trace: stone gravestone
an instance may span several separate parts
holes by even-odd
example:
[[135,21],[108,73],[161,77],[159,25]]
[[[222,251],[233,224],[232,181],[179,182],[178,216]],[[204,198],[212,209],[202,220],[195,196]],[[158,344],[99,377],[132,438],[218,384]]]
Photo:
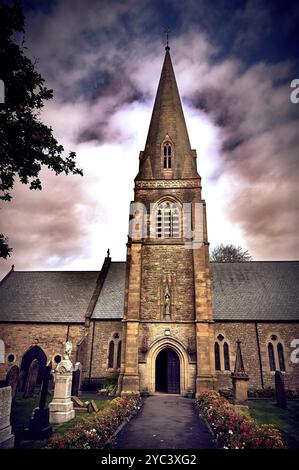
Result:
[[34,359],[31,363],[28,371],[26,383],[25,385],[23,397],[26,398],[32,397],[34,393],[35,388],[39,370],[39,363],[37,359]]
[[18,386],[19,391],[21,391],[23,392],[25,387],[26,381],[26,374],[25,370],[21,370],[19,373]]
[[16,394],[18,387],[19,373],[19,369],[17,365],[15,365],[11,367],[7,373],[6,380],[6,386],[11,386],[12,392],[12,402],[14,402],[16,395]]
[[50,423],[61,423],[70,421],[75,417],[75,413],[72,400],[71,399],[72,377],[73,367],[70,358],[72,347],[71,342],[67,340],[65,347],[65,352],[62,361],[57,366],[55,370],[55,382],[53,400],[49,405],[50,413]]
[[277,406],[286,409],[287,407],[286,396],[285,392],[284,381],[282,373],[280,371],[276,371],[275,374],[275,392],[276,396]]
[[53,369],[51,369],[51,373],[49,382],[48,391],[49,394],[53,394],[54,388],[54,373]]
[[52,361],[50,361],[47,366],[48,367],[49,367],[48,371],[50,371],[49,376],[48,389],[47,393],[51,395],[53,393],[54,387],[54,374]]
[[12,396],[12,390],[10,386],[6,387],[0,388],[0,449],[9,449],[14,447],[14,436],[11,432],[10,417],[11,412]]
[[81,384],[81,370],[82,368],[80,363],[78,361],[75,365],[74,370],[72,374],[72,386],[71,395],[74,396],[78,396]]
[[47,366],[44,374],[40,396],[39,407],[34,409],[30,421],[28,429],[27,428],[23,434],[23,437],[29,439],[40,439],[40,440],[49,438],[52,434],[52,428],[49,423],[49,409],[46,405],[48,390],[49,383],[51,376],[51,366]]

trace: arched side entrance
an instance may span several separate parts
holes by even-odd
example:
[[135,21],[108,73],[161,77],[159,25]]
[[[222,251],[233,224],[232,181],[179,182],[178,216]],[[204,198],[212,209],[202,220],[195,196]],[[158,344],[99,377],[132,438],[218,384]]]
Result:
[[38,346],[33,346],[25,353],[22,359],[21,366],[21,372],[23,376],[22,384],[21,389],[23,389],[26,382],[26,379],[27,375],[30,365],[34,359],[37,359],[39,363],[39,370],[37,380],[37,384],[41,384],[42,380],[44,374],[47,361],[47,359],[46,355],[42,349]]
[[180,362],[179,358],[177,354],[173,349],[169,348],[163,348],[158,354],[156,358],[155,373],[155,391],[160,392],[178,394],[180,393]]

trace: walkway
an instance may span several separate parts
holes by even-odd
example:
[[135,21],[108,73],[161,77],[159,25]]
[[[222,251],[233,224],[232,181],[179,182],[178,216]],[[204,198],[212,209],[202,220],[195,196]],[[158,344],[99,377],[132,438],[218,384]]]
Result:
[[178,395],[156,395],[146,398],[142,408],[138,415],[129,422],[118,435],[116,448],[121,449],[200,449],[215,448],[210,434],[203,420],[198,415],[195,406],[195,401]]

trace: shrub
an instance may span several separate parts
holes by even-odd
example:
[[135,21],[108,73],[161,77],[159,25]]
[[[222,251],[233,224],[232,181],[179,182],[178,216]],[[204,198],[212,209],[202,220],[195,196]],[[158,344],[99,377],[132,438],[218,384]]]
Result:
[[289,399],[297,399],[299,396],[299,391],[297,390],[286,390],[286,398]]
[[[248,392],[248,396],[252,398],[275,398],[275,389],[271,387],[265,387],[264,389],[258,388],[249,388]],[[285,391],[287,399],[297,399],[299,396],[298,390],[287,390]],[[219,390],[219,391],[222,396],[221,390]]]
[[219,393],[214,391],[202,391],[197,399],[197,404],[200,410],[204,415],[212,429],[214,433],[216,445],[221,448],[228,449],[261,448],[286,448],[279,430],[274,425],[262,425],[257,423],[253,418],[236,412],[234,408],[225,398],[221,397]]
[[141,401],[139,397],[133,395],[131,396],[115,398],[102,410],[84,420],[62,435],[58,436],[53,436],[47,443],[46,448],[57,448],[61,449],[66,448],[75,448],[88,449],[103,448],[121,423],[125,419],[129,420],[132,415],[136,413],[141,406]]
[[230,398],[232,395],[232,389],[230,388],[226,388],[228,389],[219,389],[219,393],[221,397],[228,398]]
[[259,388],[250,388],[248,391],[248,395],[249,397],[258,398],[272,398],[275,396],[275,392],[274,388],[270,387],[267,387],[263,389]]
[[117,388],[118,380],[118,374],[113,374],[104,378],[103,384],[103,388],[106,388],[112,386],[116,386]]
[[111,396],[114,396],[116,394],[117,390],[117,385],[115,385],[111,384],[106,387],[107,394]]

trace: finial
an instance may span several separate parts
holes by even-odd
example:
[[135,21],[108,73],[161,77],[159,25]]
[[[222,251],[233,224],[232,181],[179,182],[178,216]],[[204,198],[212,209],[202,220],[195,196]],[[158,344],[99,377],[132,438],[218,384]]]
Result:
[[11,266],[11,270],[14,271],[15,265],[13,263]]
[[110,250],[108,247],[107,252],[107,257],[110,257]]
[[166,29],[165,27],[166,41],[166,45],[165,50],[168,51],[170,50],[169,43],[169,34],[171,31],[169,27],[167,27]]
[[241,341],[238,339],[236,342],[237,346],[236,350],[236,354],[235,365],[234,374],[240,375],[240,374],[245,376],[246,374],[243,361],[241,349]]

